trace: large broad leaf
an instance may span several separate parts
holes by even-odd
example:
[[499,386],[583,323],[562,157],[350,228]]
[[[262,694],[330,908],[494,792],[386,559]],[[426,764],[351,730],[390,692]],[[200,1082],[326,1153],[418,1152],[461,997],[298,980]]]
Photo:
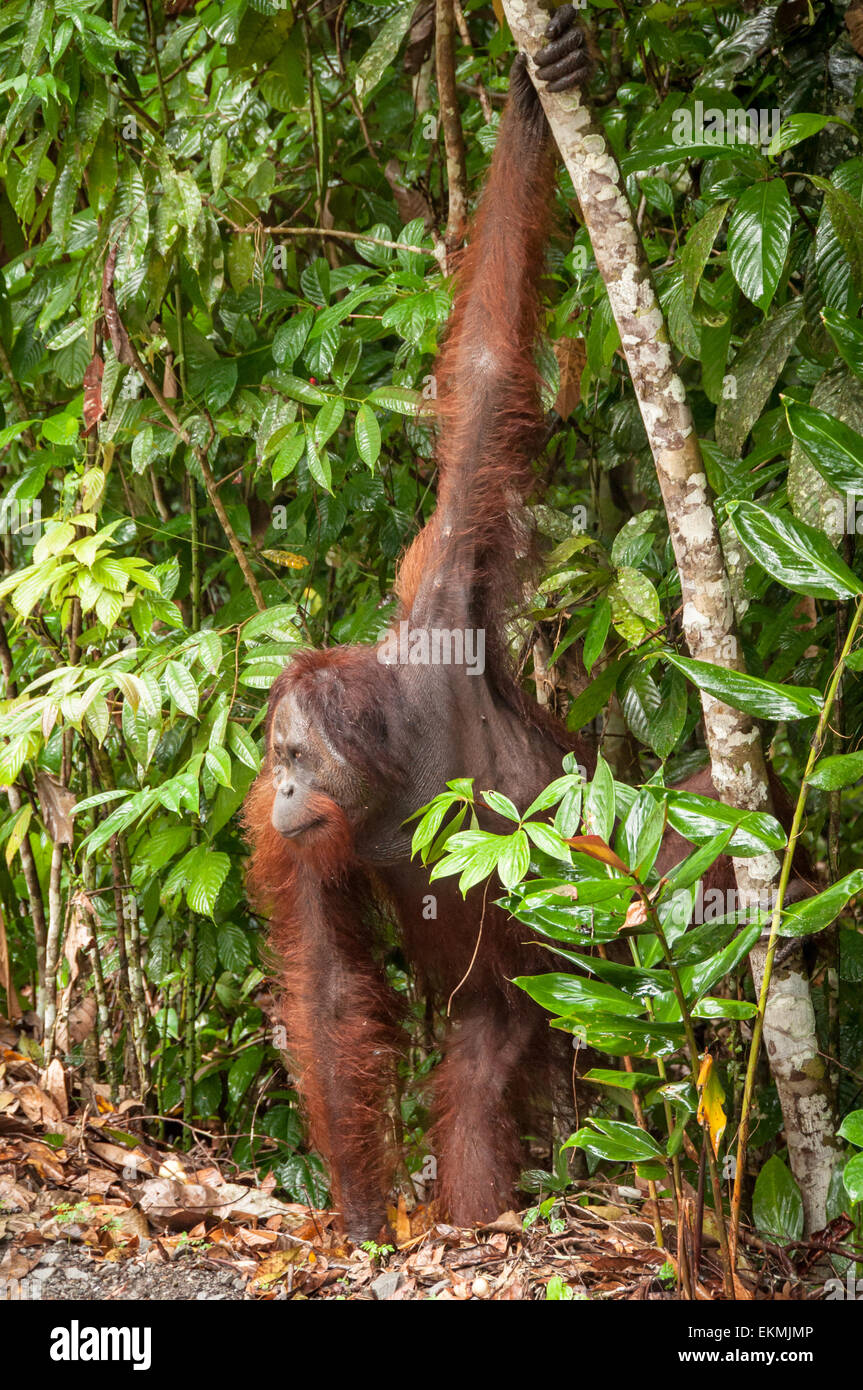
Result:
[[564,1144],[563,1148],[579,1148],[611,1161],[641,1162],[664,1158],[662,1152],[654,1138],[637,1126],[619,1121],[601,1120],[597,1118],[591,1122],[595,1128],[583,1127]]
[[804,1218],[802,1198],[794,1180],[785,1163],[775,1154],[763,1166],[756,1181],[753,1197],[753,1217],[759,1230],[787,1241],[799,1239],[803,1232]]
[[593,1068],[580,1079],[593,1084],[609,1086],[629,1091],[644,1089],[655,1086],[658,1079],[656,1073],[642,1072],[632,1072],[621,1070],[614,1070],[603,1068]]
[[846,1165],[842,1174],[843,1184],[847,1193],[853,1202],[863,1202],[863,1153],[857,1153]]
[[[746,928],[716,955],[701,963],[681,969],[681,984],[690,1003],[704,996],[715,983],[729,974],[749,952],[760,938],[762,930],[762,922],[756,921]],[[677,1014],[677,1001],[673,1000],[673,1015]]]
[[784,403],[792,435],[798,440],[819,473],[837,489],[850,493],[863,493],[863,436],[845,424],[822,411],[808,405],[786,399]]
[[726,849],[734,833],[734,824],[722,829],[692,854],[678,864],[667,875],[667,893],[671,894],[688,888],[699,880],[707,870]]
[[661,844],[665,827],[665,811],[661,801],[654,798],[646,788],[642,788],[625,818],[617,839],[617,848],[623,858],[640,880],[644,881],[654,864]]
[[810,786],[825,790],[837,790],[854,784],[863,778],[863,750],[852,753],[835,755],[824,758],[819,761],[809,779]]
[[850,598],[863,592],[863,585],[819,531],[786,515],[772,513],[754,503],[734,500],[728,507],[729,520],[735,532],[747,549],[766,571],[793,591],[827,599]]
[[179,709],[184,713],[192,717],[197,716],[198,704],[198,688],[195,680],[188,669],[176,660],[169,660],[165,669],[165,683],[169,694]]
[[768,155],[774,158],[785,150],[818,133],[830,124],[846,125],[847,123],[835,117],[808,112],[798,112],[784,120],[778,132],[773,136],[768,147]]
[[781,848],[786,844],[786,835],[780,823],[770,814],[736,808],[697,793],[675,790],[667,791],[650,787],[648,791],[666,798],[668,824],[685,838],[695,843],[711,840],[722,833],[727,827],[734,827],[728,845],[728,853],[742,855],[758,854]]
[[193,911],[203,915],[211,915],[220,891],[230,869],[230,859],[226,853],[213,851],[212,847],[203,845],[196,848],[194,861],[190,865],[191,874],[186,893],[187,904]]
[[716,440],[723,452],[732,457],[739,457],[746,439],[769,399],[803,323],[802,298],[797,298],[774,310],[768,319],[756,325],[744,342],[725,374],[715,422]]
[[783,910],[779,931],[781,935],[797,937],[812,934],[830,925],[843,909],[851,897],[863,890],[863,869],[858,869],[847,875],[816,896],[806,899]]
[[790,199],[784,180],[775,179],[757,184],[745,192],[738,201],[730,220],[728,236],[729,255],[732,271],[743,293],[766,313],[781,277],[790,242],[792,215]]
[[676,940],[672,949],[672,957],[678,967],[698,964],[708,959],[725,948],[737,931],[737,923],[733,920],[722,919],[703,923],[687,932]]
[[588,956],[554,947],[556,953],[575,965],[609,983],[635,998],[663,994],[672,989],[672,979],[667,971],[660,969],[649,970],[631,965],[626,965],[599,957]]
[[412,6],[406,5],[397,8],[379,31],[356,67],[354,78],[355,89],[361,104],[365,105],[368,96],[381,79],[385,70],[396,56],[402,40],[411,22],[413,11]]
[[558,972],[545,975],[516,977],[515,982],[543,1007],[556,1014],[568,1017],[588,1016],[597,1009],[604,1013],[625,1016],[636,1016],[644,1012],[642,1004],[610,985],[571,974]]
[[699,282],[728,208],[728,202],[720,202],[713,205],[688,233],[684,247],[679,257],[679,264],[682,271],[689,304],[691,308]]
[[589,836],[596,836],[607,845],[610,840],[615,818],[615,802],[614,779],[606,761],[599,754],[593,779],[586,792],[584,800],[584,824]]
[[746,141],[702,139],[677,140],[663,141],[638,148],[626,155],[621,161],[621,170],[627,175],[655,167],[665,166],[670,169],[699,159],[715,159],[725,154],[752,161],[754,170],[762,163],[760,152],[757,147]]
[[775,684],[731,669],[666,653],[666,659],[688,676],[699,689],[731,706],[757,717],[781,720],[793,720],[817,716],[824,701],[819,691],[813,688]]
[[551,1020],[551,1027],[571,1033],[585,1044],[611,1056],[666,1057],[678,1052],[684,1040],[684,1028],[682,1023],[623,1018],[598,1012],[583,1019],[572,1015]]
[[837,1132],[838,1136],[859,1148],[863,1149],[863,1109],[858,1109],[845,1116]]
[[858,376],[863,377],[863,324],[859,320],[850,318],[837,310],[828,308],[822,312],[822,320],[846,365]]

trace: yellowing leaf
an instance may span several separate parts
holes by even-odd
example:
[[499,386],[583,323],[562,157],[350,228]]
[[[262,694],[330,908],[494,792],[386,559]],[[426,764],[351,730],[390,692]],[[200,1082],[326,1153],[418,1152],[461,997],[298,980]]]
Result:
[[712,1056],[705,1052],[697,1080],[697,1087],[699,1098],[697,1117],[700,1123],[707,1123],[715,1156],[717,1156],[722,1137],[727,1123],[727,1118],[724,1107],[724,1094]]
[[32,806],[28,802],[21,809],[15,821],[6,846],[5,855],[7,867],[11,865],[12,860],[19,849],[27,832],[32,814]]
[[308,565],[308,560],[304,557],[289,551],[275,550],[264,550],[262,553],[264,557],[274,564],[295,569],[300,569]]

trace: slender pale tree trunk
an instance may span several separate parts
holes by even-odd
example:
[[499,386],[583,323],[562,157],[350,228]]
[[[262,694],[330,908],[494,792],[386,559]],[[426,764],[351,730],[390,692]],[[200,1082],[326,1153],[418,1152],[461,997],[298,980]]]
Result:
[[[548,93],[540,83],[539,93],[555,140],[572,179],[597,264],[604,281],[654,459],[681,581],[683,630],[691,657],[728,668],[745,669],[735,625],[732,599],[709,488],[684,386],[675,370],[667,330],[619,170],[604,135],[577,94]],[[764,1027],[765,1046],[782,1107],[791,1166],[802,1193],[807,1231],[826,1225],[826,1199],[836,1159],[832,1098],[825,1064],[819,1053],[809,981],[796,951],[773,974]],[[772,809],[759,728],[750,716],[702,693],[703,716],[713,779],[724,803],[753,811]],[[502,0],[516,44],[531,57],[541,47],[548,14],[533,0]],[[733,860],[742,904],[763,901],[780,868],[775,855]],[[749,957],[757,990],[763,976],[766,945],[758,945]]]

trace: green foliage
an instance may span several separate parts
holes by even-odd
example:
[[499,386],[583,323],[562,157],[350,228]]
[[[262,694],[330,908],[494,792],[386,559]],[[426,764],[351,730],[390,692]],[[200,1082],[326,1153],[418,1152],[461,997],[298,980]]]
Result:
[[[44,1046],[94,1068],[107,1088],[147,1092],[156,1110],[238,1133],[236,1161],[274,1172],[292,1196],[325,1199],[320,1163],[305,1151],[294,1093],[282,1084],[258,921],[245,902],[238,810],[259,766],[261,721],[268,688],[298,644],[371,640],[387,622],[395,560],[433,506],[432,359],[451,301],[429,228],[446,224],[445,161],[435,110],[403,65],[412,7],[351,3],[337,14],[265,0],[164,7],[85,0],[7,0],[0,17],[0,454],[3,467],[2,670],[0,894],[17,1001],[50,1021],[49,998],[61,1000],[61,1019]],[[687,926],[686,906],[714,858],[781,847],[778,824],[666,789],[697,764],[700,691],[762,718],[789,786],[798,780],[837,655],[835,632],[861,591],[859,495],[863,494],[863,162],[859,154],[861,64],[836,13],[811,15],[787,33],[770,8],[646,5],[588,10],[601,50],[622,68],[610,89],[598,75],[593,96],[636,206],[717,500],[748,676],[677,655],[680,588],[659,493],[603,283],[583,231],[566,205],[547,265],[555,293],[538,356],[550,407],[566,350],[581,345],[578,399],[536,467],[550,482],[535,521],[554,549],[528,612],[553,643],[552,672],[580,649],[589,681],[560,711],[573,729],[621,718],[638,793],[602,761],[589,787],[573,764],[527,809],[463,780],[449,783],[420,818],[414,844],[436,876],[458,874],[463,892],[496,872],[514,912],[579,969],[524,983],[575,1036],[645,1059],[676,1055],[682,1022],[669,971],[644,923],[627,929],[638,959],[613,969],[584,948],[618,934],[636,881],[656,890],[655,856],[666,823],[695,846],[656,897],[692,1014],[708,1021],[737,1002],[710,993],[743,959],[750,929],[730,921]],[[817,859],[834,852],[834,887],[786,913],[790,931],[814,933],[845,910],[839,962],[842,1063],[853,1071],[863,1056],[863,957],[852,915],[862,849],[859,652],[849,657],[841,702],[845,732],[813,772],[806,829]],[[477,189],[494,141],[512,45],[488,6],[466,5],[473,47],[457,53],[470,189]],[[589,1126],[579,1142],[594,1163],[603,1144],[628,1148],[632,1136]],[[98,1028],[75,1042],[68,1010],[97,1000]],[[618,862],[565,843],[580,831],[603,838]],[[424,1119],[408,1088],[402,1103],[418,1151]],[[480,830],[475,805],[491,806],[502,818],[496,835]],[[421,1077],[434,1050],[416,1044],[411,1067]]]

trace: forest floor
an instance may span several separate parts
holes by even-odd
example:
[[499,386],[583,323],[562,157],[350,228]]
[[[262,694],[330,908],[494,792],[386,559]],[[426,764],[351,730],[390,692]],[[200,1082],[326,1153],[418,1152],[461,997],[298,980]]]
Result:
[[[409,1213],[403,1202],[389,1214],[395,1234],[391,1246],[367,1249],[347,1244],[334,1229],[332,1214],[281,1200],[272,1181],[257,1182],[219,1157],[220,1139],[197,1132],[197,1145],[186,1153],[143,1136],[140,1105],[124,1101],[117,1107],[56,1061],[44,1070],[0,1037],[0,1299],[87,1300],[281,1300],[317,1298],[360,1300],[661,1300],[677,1298],[673,1269],[674,1219],[667,1203],[659,1203],[666,1249],[658,1249],[645,1191],[601,1181],[582,1186],[579,1203],[558,1203],[552,1220],[525,1227],[523,1216],[513,1211],[474,1231],[437,1223],[421,1207]],[[778,1247],[753,1238],[743,1294],[755,1300],[799,1300],[824,1296],[823,1251],[802,1249],[795,1263]],[[697,1294],[707,1300],[723,1297],[714,1241],[704,1238]]]

